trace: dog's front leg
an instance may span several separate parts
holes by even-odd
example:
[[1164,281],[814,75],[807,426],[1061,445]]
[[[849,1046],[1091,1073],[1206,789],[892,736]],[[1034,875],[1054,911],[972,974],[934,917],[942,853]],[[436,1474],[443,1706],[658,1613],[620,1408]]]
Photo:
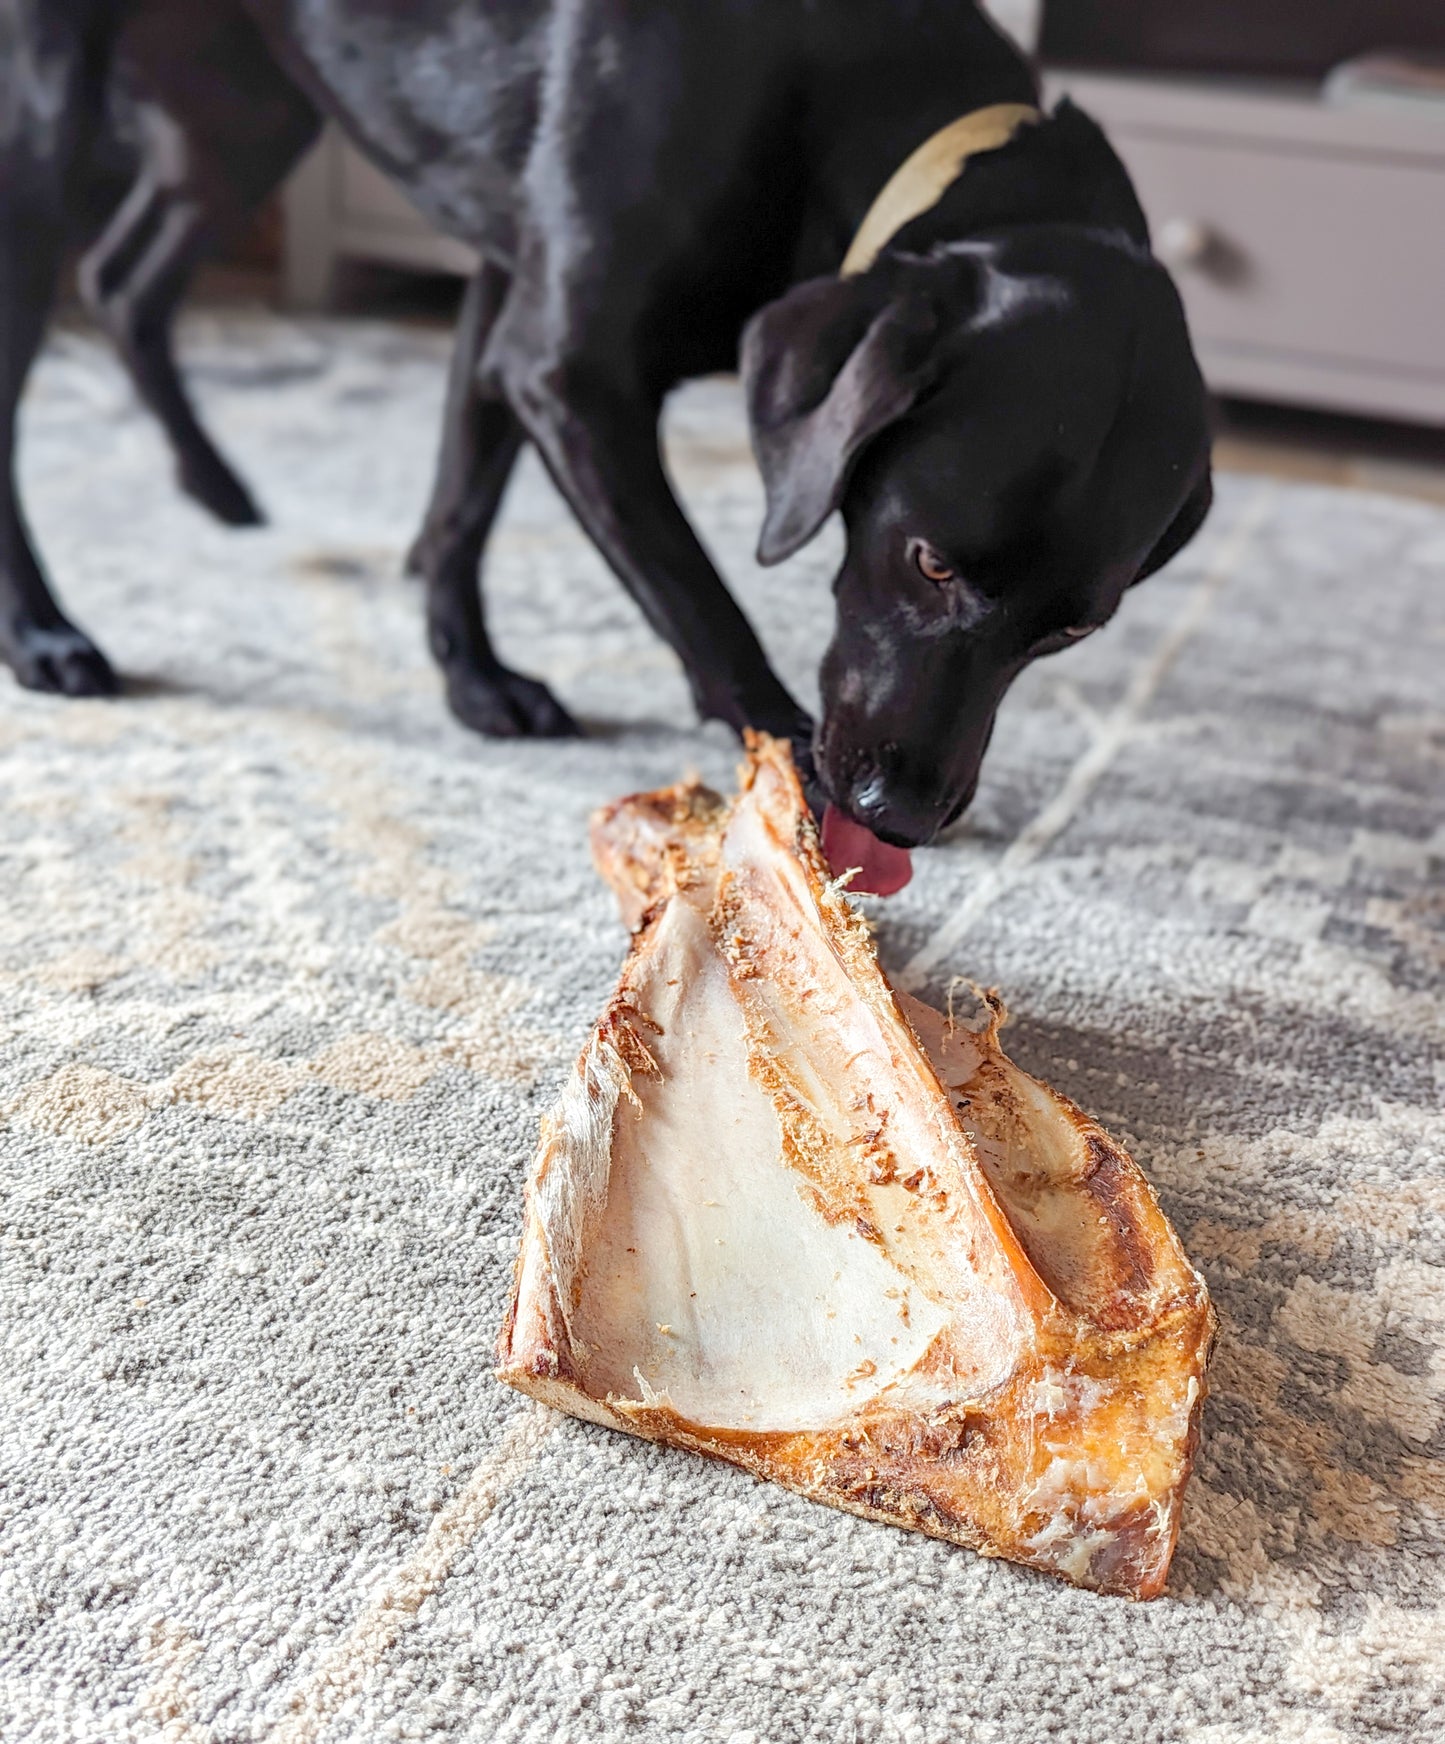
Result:
[[495,737],[565,737],[578,731],[573,719],[542,682],[506,668],[495,653],[486,625],[479,575],[486,543],[523,440],[522,428],[508,403],[481,379],[480,357],[509,291],[510,277],[493,263],[484,263],[467,287],[454,343],[438,466],[424,524],[407,560],[407,570],[425,581],[428,644],[444,675],[448,705],[455,716],[474,730]]
[[602,365],[594,354],[520,350],[503,326],[490,360],[509,400],[577,518],[653,626],[681,659],[700,716],[722,720],[739,733],[749,726],[791,738],[803,753],[811,741],[811,722],[772,669],[752,627],[718,575],[675,498],[661,460],[658,435],[659,401],[614,361]]

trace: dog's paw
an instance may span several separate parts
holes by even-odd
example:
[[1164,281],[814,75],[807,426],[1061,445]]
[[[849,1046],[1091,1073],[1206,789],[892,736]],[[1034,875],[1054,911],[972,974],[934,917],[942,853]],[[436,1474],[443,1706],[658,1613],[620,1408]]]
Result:
[[178,466],[176,477],[179,488],[224,525],[237,528],[257,527],[265,524],[265,516],[244,484],[218,456],[206,459],[189,458]]
[[452,713],[466,726],[486,736],[500,738],[557,738],[581,736],[578,724],[544,684],[501,667],[485,674],[452,670],[447,673],[447,701]]
[[33,690],[75,697],[101,697],[117,695],[120,687],[116,676],[105,656],[82,632],[68,624],[45,628],[32,625],[19,630],[12,645],[3,651],[20,685]]

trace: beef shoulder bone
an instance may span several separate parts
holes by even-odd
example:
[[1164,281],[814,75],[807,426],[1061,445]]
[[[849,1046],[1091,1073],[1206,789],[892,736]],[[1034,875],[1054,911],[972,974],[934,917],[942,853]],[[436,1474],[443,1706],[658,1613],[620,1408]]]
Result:
[[818,1501],[1058,1574],[1084,1587],[1147,1598],[1164,1587],[1196,1439],[1214,1318],[1205,1288],[1133,1160],[1073,1104],[1012,1064],[999,1048],[997,1003],[975,1031],[890,988],[866,924],[829,876],[785,745],[756,738],[731,806],[695,782],[617,802],[593,819],[593,853],[635,935],[621,978],[544,1128],[528,1187],[514,1290],[498,1345],[500,1379],[559,1410],[641,1436],[722,1458]]

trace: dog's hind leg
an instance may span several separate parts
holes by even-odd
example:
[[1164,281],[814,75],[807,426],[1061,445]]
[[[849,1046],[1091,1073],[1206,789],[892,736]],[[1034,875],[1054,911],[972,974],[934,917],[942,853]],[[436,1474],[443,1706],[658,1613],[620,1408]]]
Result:
[[77,696],[111,694],[118,686],[105,656],[65,616],[52,593],[33,549],[18,498],[15,474],[16,410],[26,377],[45,332],[66,241],[66,213],[96,106],[109,42],[102,7],[55,0],[0,0],[0,115],[6,119],[0,142],[0,657],[26,687]]
[[278,65],[253,21],[235,0],[212,0],[202,9],[185,0],[152,0],[129,17],[116,52],[139,95],[142,170],[136,183],[80,266],[80,285],[95,316],[110,333],[142,399],[162,424],[175,453],[180,487],[227,525],[252,525],[262,518],[248,490],[216,449],[198,420],[172,356],[172,327],[175,313],[200,260],[271,194],[314,138],[320,124],[314,106]]
[[478,373],[481,353],[509,287],[508,274],[485,264],[468,284],[459,321],[448,386],[442,446],[433,493],[420,534],[408,558],[408,569],[425,580],[429,645],[444,674],[449,708],[464,724],[491,737],[566,736],[578,732],[576,724],[543,683],[506,668],[496,656],[486,629],[479,573],[484,548],[524,437],[507,402],[488,393]]
[[95,318],[109,333],[142,399],[163,426],[176,458],[177,480],[181,488],[226,525],[258,525],[264,519],[248,490],[218,451],[197,418],[177,368],[172,347],[172,321],[196,267],[215,241],[215,227],[202,201],[184,190],[163,186],[147,170],[80,266],[81,291]]

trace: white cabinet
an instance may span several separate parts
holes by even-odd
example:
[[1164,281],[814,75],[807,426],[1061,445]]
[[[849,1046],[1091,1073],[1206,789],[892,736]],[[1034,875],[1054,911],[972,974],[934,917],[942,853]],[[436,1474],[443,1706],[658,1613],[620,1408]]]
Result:
[[1132,175],[1153,229],[1156,248],[1176,274],[1205,374],[1216,391],[1445,424],[1445,114],[1330,108],[1304,92],[1231,86],[1227,83],[1058,73],[1048,79],[1051,97],[1067,91],[1105,126]]

